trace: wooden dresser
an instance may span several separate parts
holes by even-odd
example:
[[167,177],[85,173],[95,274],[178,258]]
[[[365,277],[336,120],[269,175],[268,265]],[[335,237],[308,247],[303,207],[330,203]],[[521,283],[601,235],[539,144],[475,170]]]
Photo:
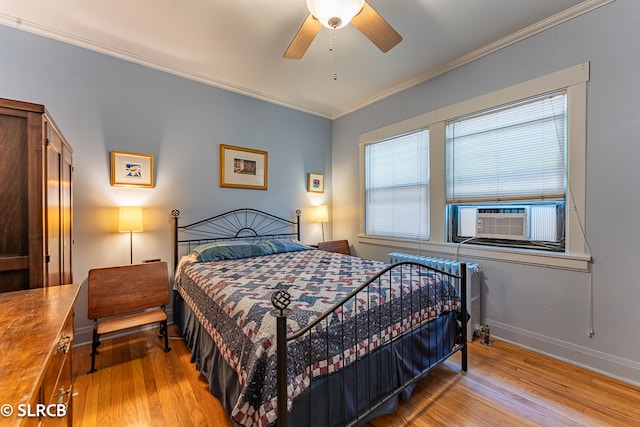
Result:
[[71,391],[72,387],[71,349],[73,339],[73,307],[81,285],[71,284],[0,294],[0,425],[72,425]]

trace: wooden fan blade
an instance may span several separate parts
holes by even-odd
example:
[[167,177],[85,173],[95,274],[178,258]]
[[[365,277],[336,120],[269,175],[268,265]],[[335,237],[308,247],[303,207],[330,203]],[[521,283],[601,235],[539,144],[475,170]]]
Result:
[[402,37],[365,1],[364,5],[360,13],[353,18],[351,23],[371,41],[383,52],[386,52],[402,41]]
[[283,57],[287,59],[301,59],[316,36],[322,27],[322,25],[310,12],[306,19],[294,37],[284,54]]

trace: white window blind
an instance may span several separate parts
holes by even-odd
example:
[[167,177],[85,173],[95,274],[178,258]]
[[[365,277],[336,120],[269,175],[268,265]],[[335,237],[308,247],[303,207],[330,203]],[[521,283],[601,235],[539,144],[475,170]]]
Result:
[[450,121],[446,127],[446,155],[447,167],[446,176],[447,200],[448,204],[531,200],[563,200],[565,196],[566,106],[566,93],[556,92]]
[[371,143],[365,146],[365,235],[425,239],[429,238],[429,211],[428,207],[429,187],[429,130],[420,130],[381,141]]

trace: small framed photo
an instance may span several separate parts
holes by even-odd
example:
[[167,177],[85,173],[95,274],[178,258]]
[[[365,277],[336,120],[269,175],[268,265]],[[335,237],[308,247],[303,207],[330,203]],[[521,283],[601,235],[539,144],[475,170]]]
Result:
[[220,186],[222,187],[267,190],[268,170],[268,153],[264,151],[220,144]]
[[111,186],[118,186],[139,187],[148,188],[153,188],[154,184],[154,177],[153,156],[148,154],[140,154],[124,152],[111,151],[110,155],[111,161]]
[[324,193],[324,174],[308,173],[308,192]]

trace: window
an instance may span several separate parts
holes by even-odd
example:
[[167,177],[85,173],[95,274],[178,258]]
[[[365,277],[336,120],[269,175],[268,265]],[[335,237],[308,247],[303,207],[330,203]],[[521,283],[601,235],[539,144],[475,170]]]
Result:
[[[589,63],[578,65],[362,133],[360,137],[360,166],[362,181],[360,192],[360,233],[358,239],[361,243],[435,253],[442,257],[464,256],[586,271],[589,266],[590,256],[584,228],[586,205],[586,116]],[[401,146],[410,152],[401,155]]]
[[365,206],[366,213],[365,230],[366,235],[406,238],[427,239],[429,235],[429,213],[428,209],[429,191],[429,134],[427,129],[418,131],[367,144],[365,148]]
[[449,241],[456,242],[477,238],[476,243],[564,251],[564,221],[567,131],[566,133],[567,103],[565,90],[509,104],[449,121],[446,125],[446,191],[449,234]]

